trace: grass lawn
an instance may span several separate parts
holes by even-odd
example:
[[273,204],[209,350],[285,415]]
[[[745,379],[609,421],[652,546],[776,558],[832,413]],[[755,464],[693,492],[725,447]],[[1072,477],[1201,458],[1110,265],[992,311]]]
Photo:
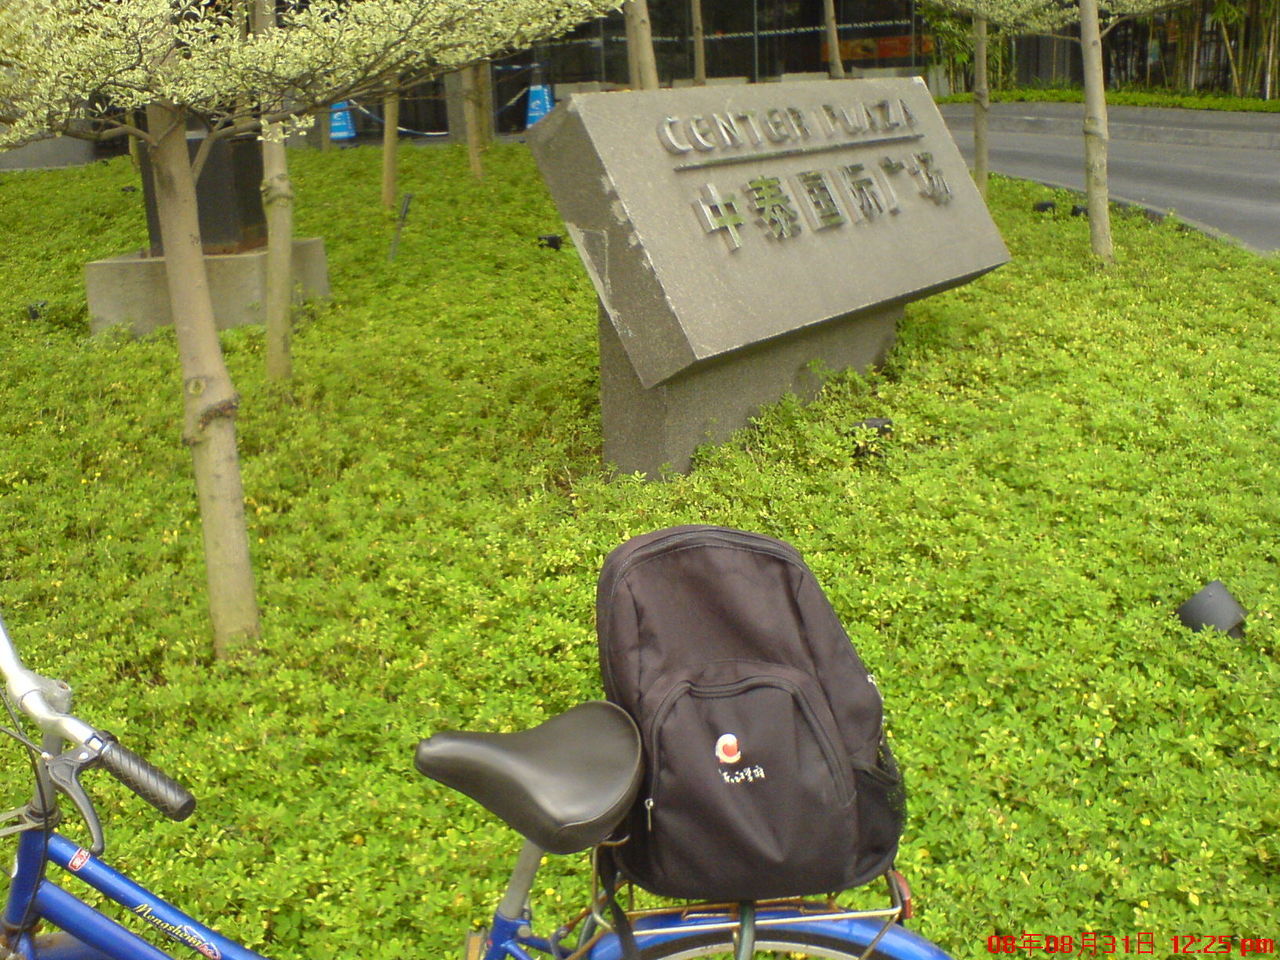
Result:
[[[1280,608],[1280,263],[1134,213],[1116,214],[1117,267],[1093,267],[1084,219],[1032,213],[1051,190],[995,178],[991,206],[1015,260],[978,282],[910,307],[894,355],[875,374],[833,376],[817,403],[779,402],[727,444],[700,452],[692,474],[661,485],[608,476],[601,466],[594,294],[573,251],[538,247],[536,237],[563,229],[523,146],[494,147],[478,183],[455,148],[402,149],[401,188],[416,195],[395,263],[387,262],[394,217],[377,207],[379,154],[374,148],[293,155],[300,234],[325,237],[335,298],[301,317],[295,337],[296,381],[285,390],[264,382],[261,331],[230,331],[222,342],[243,399],[239,433],[265,632],[261,653],[211,663],[190,463],[180,440],[179,378],[173,336],[87,338],[82,264],[146,242],[137,177],[126,158],[74,170],[0,174],[0,411],[0,608],[28,663],[76,685],[80,712],[188,783],[201,801],[193,820],[171,825],[100,773],[87,777],[108,831],[108,858],[269,957],[327,959],[350,952],[366,960],[450,957],[499,892],[517,838],[472,803],[424,781],[410,767],[416,738],[446,726],[519,729],[600,692],[592,625],[594,583],[603,555],[628,536],[674,523],[711,521],[790,539],[809,560],[886,695],[889,723],[911,793],[901,861],[922,906],[916,928],[959,957],[983,956],[991,934],[1151,936],[1164,956],[1174,936],[1280,937],[1280,686],[1276,618]],[[1245,639],[1183,630],[1173,609],[1216,577],[1251,611]],[[549,927],[578,908],[586,889],[583,857],[551,863],[534,903]],[[849,426],[870,416],[892,417],[896,432],[865,457]],[[25,800],[25,758],[14,744],[0,782],[14,807]]]

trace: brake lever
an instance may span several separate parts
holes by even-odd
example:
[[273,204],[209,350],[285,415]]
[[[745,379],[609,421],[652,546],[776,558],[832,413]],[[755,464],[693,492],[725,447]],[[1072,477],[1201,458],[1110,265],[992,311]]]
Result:
[[88,826],[91,836],[91,845],[88,851],[95,857],[101,856],[105,847],[105,838],[100,821],[89,797],[78,779],[82,771],[97,765],[101,756],[84,747],[77,746],[59,755],[45,757],[45,764],[51,780],[72,802]]

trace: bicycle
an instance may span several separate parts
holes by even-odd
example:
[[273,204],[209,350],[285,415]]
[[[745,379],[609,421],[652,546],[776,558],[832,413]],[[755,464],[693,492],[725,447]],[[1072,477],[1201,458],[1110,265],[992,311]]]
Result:
[[[486,931],[466,937],[464,960],[533,960],[536,954],[558,960],[683,960],[708,957],[821,957],[830,960],[952,960],[939,948],[900,925],[909,913],[909,892],[896,874],[886,875],[891,903],[881,910],[846,910],[829,901],[783,900],[757,904],[687,904],[623,913],[613,882],[596,885],[588,909],[548,936],[535,935],[527,901],[544,854],[568,854],[605,845],[633,800],[641,780],[641,740],[629,715],[611,703],[590,700],[523,732],[500,734],[455,731],[439,733],[419,743],[414,761],[421,772],[476,799],[526,838],[506,889]],[[261,955],[226,938],[101,860],[106,838],[91,799],[79,781],[82,771],[99,766],[166,816],[179,821],[193,813],[196,798],[180,784],[115,739],[71,714],[71,687],[25,668],[0,618],[0,666],[14,729],[3,730],[30,750],[35,784],[30,802],[0,816],[0,836],[16,836],[18,849],[0,930],[0,957],[10,960],[173,960],[168,954],[46,877],[50,863],[102,893],[141,923],[211,960],[266,960]],[[60,793],[67,797],[86,823],[91,838],[88,849],[57,832]],[[42,742],[34,742],[20,730],[19,711],[36,723]],[[51,933],[36,933],[41,924],[54,928]]]

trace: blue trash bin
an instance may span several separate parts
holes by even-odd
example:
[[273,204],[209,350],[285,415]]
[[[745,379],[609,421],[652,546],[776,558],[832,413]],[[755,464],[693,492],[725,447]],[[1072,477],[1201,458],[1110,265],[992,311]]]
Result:
[[530,86],[528,93],[526,120],[526,129],[534,125],[551,111],[554,105],[550,87],[541,83],[536,83]]
[[332,140],[347,140],[356,138],[355,127],[350,105],[347,101],[340,101],[333,104],[330,109],[330,136]]

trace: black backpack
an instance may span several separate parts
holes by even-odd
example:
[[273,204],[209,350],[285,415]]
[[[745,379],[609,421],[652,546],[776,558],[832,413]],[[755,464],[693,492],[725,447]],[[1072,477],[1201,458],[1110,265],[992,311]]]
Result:
[[891,868],[904,818],[904,788],[883,733],[881,696],[813,575],[792,546],[767,536],[712,526],[682,526],[635,537],[614,550],[605,561],[597,590],[597,625],[603,682],[608,698],[628,711],[640,727],[647,779],[623,827],[630,838],[613,852],[622,875],[653,893],[678,898],[745,901],[831,892],[864,884]]

